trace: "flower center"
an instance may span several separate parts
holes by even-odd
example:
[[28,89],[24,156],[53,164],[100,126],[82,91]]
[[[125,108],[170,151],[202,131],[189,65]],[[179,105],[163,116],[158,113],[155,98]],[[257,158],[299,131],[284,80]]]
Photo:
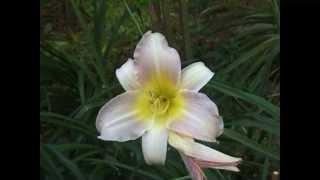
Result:
[[150,109],[156,116],[158,115],[162,115],[166,113],[167,113],[170,107],[170,99],[168,97],[160,95],[158,95],[155,93],[151,91],[149,91],[149,97]]
[[159,125],[164,125],[176,119],[180,115],[185,104],[184,99],[181,94],[177,86],[166,78],[152,80],[144,86],[141,90],[134,107],[138,114],[138,118],[144,121],[153,121]]

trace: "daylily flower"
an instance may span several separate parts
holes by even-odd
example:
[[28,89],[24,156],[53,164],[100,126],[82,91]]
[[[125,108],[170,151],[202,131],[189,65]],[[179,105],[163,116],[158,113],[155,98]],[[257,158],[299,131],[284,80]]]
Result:
[[192,138],[174,133],[170,133],[169,140],[169,144],[174,147],[179,151],[180,155],[184,162],[193,180],[201,180],[206,179],[202,168],[206,168],[221,169],[238,172],[240,170],[236,166],[240,163],[241,159],[232,157],[217,151],[201,144],[195,142]]
[[164,164],[165,162],[168,143],[179,151],[188,168],[209,167],[232,170],[238,170],[235,166],[241,159],[226,155],[196,142],[193,139],[211,142],[215,142],[217,136],[221,135],[223,128],[223,122],[219,115],[217,106],[205,94],[197,92],[215,75],[201,62],[197,62],[188,66],[181,71],[181,67],[180,56],[174,48],[169,47],[165,37],[159,33],[152,33],[149,31],[143,35],[134,52],[133,59],[130,59],[118,69],[116,71],[116,75],[120,83],[126,92],[115,97],[105,104],[100,110],[97,117],[96,124],[97,129],[100,133],[99,139],[110,141],[117,141],[121,142],[136,139],[142,136],[142,149],[145,160],[147,164]]

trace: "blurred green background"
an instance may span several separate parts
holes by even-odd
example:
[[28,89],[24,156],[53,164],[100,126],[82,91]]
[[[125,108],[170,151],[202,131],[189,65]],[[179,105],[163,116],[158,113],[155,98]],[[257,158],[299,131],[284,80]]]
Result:
[[123,92],[115,76],[115,69],[121,66],[128,58],[133,56],[133,51],[142,34],[148,30],[160,32],[166,36],[171,46],[177,49],[181,56],[183,67],[197,61],[203,61],[215,74],[214,78],[202,89],[218,106],[225,123],[225,133],[219,138],[220,144],[204,144],[230,155],[244,158],[239,173],[210,169],[204,170],[209,180],[224,180],[249,179],[274,180],[279,179],[271,174],[275,171],[280,171],[280,56],[280,16],[279,3],[275,0],[152,0],[40,0],[40,143],[40,179],[51,180],[73,179],[84,180],[109,180],[122,179],[139,180],[143,179],[170,180],[190,179],[183,163],[176,151],[169,147],[165,166],[147,166],[143,159],[140,140],[122,143],[97,140],[98,134],[95,127],[95,119],[99,108],[111,98]]

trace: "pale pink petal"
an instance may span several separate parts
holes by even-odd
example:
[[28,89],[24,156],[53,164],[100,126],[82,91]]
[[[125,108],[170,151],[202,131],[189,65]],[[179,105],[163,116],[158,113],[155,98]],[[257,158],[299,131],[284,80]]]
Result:
[[181,83],[181,88],[191,90],[197,92],[206,84],[207,84],[214,75],[214,73],[208,68],[207,68],[203,62],[197,62],[188,66],[182,70]]
[[240,170],[236,167],[240,162],[241,161],[233,162],[229,163],[229,162],[224,163],[220,163],[208,161],[204,161],[196,159],[195,158],[196,163],[202,168],[207,168],[218,169],[222,169],[232,171],[239,172]]
[[189,173],[191,178],[193,179],[191,180],[205,180],[206,178],[204,173],[200,166],[198,165],[194,159],[187,156],[182,153],[179,153]]
[[185,136],[178,135],[175,133],[170,133],[169,138],[169,144],[181,152],[188,156],[192,157],[200,161],[205,161],[215,165],[219,167],[222,166],[230,166],[237,165],[241,160],[241,158],[236,158],[225,154],[215,150],[211,148],[196,142],[191,138],[189,138]]
[[118,79],[123,88],[127,91],[131,90],[135,90],[139,88],[140,86],[140,85],[137,78],[137,73],[135,65],[133,60],[131,59],[130,59],[125,63],[120,67],[120,68],[116,70],[116,76]]
[[157,129],[154,128],[148,131],[147,132],[147,133],[142,136],[142,147],[144,158],[147,164],[158,164],[162,165],[164,164],[166,159],[167,145],[168,133],[166,129],[165,128],[161,128]]
[[137,96],[137,92],[133,91],[130,91],[119,95],[112,99],[101,108],[98,114],[96,121],[96,129],[102,134],[98,138],[103,140],[118,141],[125,141],[132,140],[136,139],[144,134],[147,129],[148,129],[149,125],[143,121],[137,118],[136,113],[133,108],[133,104]]
[[235,166],[218,166],[211,163],[204,163],[196,159],[179,152],[180,155],[189,173],[192,180],[203,180],[207,179],[202,169],[208,168],[217,169],[229,170],[230,171],[239,172],[239,169]]
[[151,31],[146,32],[136,47],[134,54],[134,59],[136,60],[138,71],[138,78],[142,83],[147,82],[152,78],[156,78],[159,76],[166,76],[165,78],[172,80],[172,82],[176,83],[180,80],[181,68],[180,56],[175,49],[168,46],[168,42],[162,34],[158,33],[151,33]]
[[234,166],[215,166],[211,167],[207,167],[210,168],[215,169],[219,169],[231,171],[238,172],[240,171],[238,167]]
[[223,123],[222,119],[219,114],[217,107],[205,94],[189,91],[183,91],[182,95],[185,101],[185,108],[182,112],[182,114],[179,118],[175,120],[169,125],[169,129],[174,131],[196,139],[212,142],[216,141],[216,137],[222,133],[223,129]]
[[217,125],[218,123],[218,130],[217,137],[223,134],[224,130],[224,124],[223,119],[220,115],[219,117]]

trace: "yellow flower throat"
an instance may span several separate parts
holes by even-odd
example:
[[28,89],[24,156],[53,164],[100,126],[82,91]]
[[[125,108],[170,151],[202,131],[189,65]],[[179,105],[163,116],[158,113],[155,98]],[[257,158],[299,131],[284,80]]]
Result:
[[155,124],[164,125],[178,118],[184,106],[184,100],[178,87],[171,81],[166,78],[162,77],[158,78],[152,80],[144,86],[140,93],[138,97],[134,108],[138,113],[139,119],[146,121],[154,120]]

